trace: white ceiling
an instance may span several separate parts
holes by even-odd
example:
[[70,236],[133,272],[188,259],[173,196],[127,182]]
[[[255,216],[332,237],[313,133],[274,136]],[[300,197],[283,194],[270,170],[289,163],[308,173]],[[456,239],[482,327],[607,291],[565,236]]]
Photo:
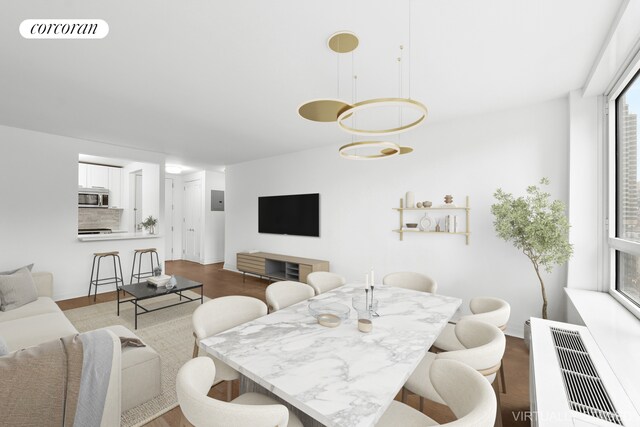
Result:
[[[349,137],[333,125],[307,121],[297,116],[297,106],[309,99],[337,96],[337,56],[326,47],[327,36],[344,28],[358,33],[361,42],[352,63],[358,78],[358,99],[398,95],[398,45],[412,46],[405,51],[403,93],[426,103],[431,111],[425,126],[436,121],[542,101],[566,95],[567,91],[582,87],[622,0],[413,0],[410,16],[408,1],[354,0],[238,0],[234,1],[82,0],[44,0],[22,1],[0,0],[0,124],[167,153],[170,163],[221,165],[348,141]],[[24,40],[17,31],[21,20],[30,18],[94,18],[108,21],[111,33],[103,40]],[[340,58],[341,98],[352,100],[351,55]]]

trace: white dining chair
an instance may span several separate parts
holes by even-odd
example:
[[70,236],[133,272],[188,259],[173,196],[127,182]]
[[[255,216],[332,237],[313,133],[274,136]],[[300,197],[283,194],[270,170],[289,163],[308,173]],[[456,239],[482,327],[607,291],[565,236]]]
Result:
[[319,271],[321,272],[313,272],[307,275],[307,284],[311,286],[314,290],[316,295],[318,295],[334,289],[343,285],[346,284],[346,280],[344,277],[334,273]]
[[[226,296],[210,300],[199,306],[192,315],[192,322],[195,340],[193,352],[193,358],[198,357],[199,347],[199,342],[203,339],[263,316],[267,314],[267,307],[265,303],[255,298],[244,296]],[[214,385],[227,380],[227,399],[231,400],[231,381],[239,378],[239,373],[228,365],[209,354],[215,364],[216,376]]]
[[434,293],[437,291],[437,284],[435,280],[421,273],[409,272],[398,272],[387,274],[383,279],[383,284],[389,286],[404,288],[423,292]]
[[274,312],[315,296],[315,290],[310,286],[303,283],[292,281],[280,281],[270,284],[266,289],[265,294],[268,308],[270,312]]
[[[440,403],[447,404],[435,389],[430,379],[429,373],[434,360],[457,360],[466,364],[480,372],[487,380],[489,384],[493,384],[500,366],[505,350],[506,340],[502,331],[493,325],[475,320],[462,319],[455,326],[455,333],[458,339],[463,344],[464,349],[440,353],[428,352],[408,379],[404,386],[406,390],[420,396],[420,408],[422,412],[424,405],[424,398]],[[498,409],[500,404],[498,391],[496,390]],[[403,389],[403,401],[406,401],[406,394]],[[497,417],[500,422],[501,417]]]
[[230,426],[239,427],[302,427],[300,420],[283,405],[270,397],[257,393],[245,393],[230,402],[225,402],[212,398],[207,395],[216,378],[216,366],[210,358],[204,357],[199,357],[190,360],[183,365],[178,372],[176,380],[176,389],[178,401],[183,417],[180,427],[226,427]]
[[[505,330],[510,316],[510,305],[502,299],[490,297],[477,297],[470,300],[470,309],[473,314],[462,316],[461,319],[470,319],[479,321],[494,325],[503,331]],[[433,345],[435,352],[450,351],[461,350],[465,348],[455,335],[455,323],[448,323],[436,340]],[[499,375],[502,392],[506,394],[506,381],[503,363],[501,363],[500,368]]]
[[[433,361],[429,371],[429,379],[438,394],[455,415],[458,420],[442,425],[454,427],[490,427],[494,425],[497,407],[495,394],[490,385],[480,373],[462,362],[442,359]],[[378,422],[375,427],[413,426],[413,427],[438,425],[439,424],[423,413],[416,410],[405,404],[394,400]]]

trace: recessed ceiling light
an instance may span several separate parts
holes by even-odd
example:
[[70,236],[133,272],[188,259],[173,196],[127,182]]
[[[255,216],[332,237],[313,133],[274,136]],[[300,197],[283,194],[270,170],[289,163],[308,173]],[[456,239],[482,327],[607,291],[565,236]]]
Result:
[[166,165],[165,168],[166,173],[173,174],[181,174],[183,170],[184,169],[180,166],[174,165]]

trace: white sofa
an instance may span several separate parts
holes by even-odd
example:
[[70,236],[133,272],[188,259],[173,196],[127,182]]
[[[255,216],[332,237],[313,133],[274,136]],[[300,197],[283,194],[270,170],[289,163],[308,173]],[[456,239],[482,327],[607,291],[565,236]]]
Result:
[[[38,299],[21,307],[5,312],[0,311],[0,335],[6,342],[10,352],[33,346],[62,337],[79,333],[53,300],[53,274],[46,272],[36,272],[32,275],[38,291]],[[119,425],[120,413],[145,402],[161,393],[160,356],[149,346],[140,348],[136,347],[127,347],[120,351],[120,342],[118,338],[118,369],[113,372],[117,374],[117,415],[109,425]],[[121,336],[137,338],[135,334],[122,326],[105,327],[116,337]],[[108,407],[113,408],[113,403]]]
[[0,334],[6,342],[10,352],[66,336],[79,333],[52,299],[53,289],[53,274],[44,272],[37,272],[32,274],[38,291],[38,299],[19,308],[4,312],[0,311]]
[[[52,299],[53,277],[51,273],[39,272],[33,274],[34,281],[38,290],[39,298],[35,301],[13,310],[5,312],[0,311],[0,335],[6,342],[9,351],[14,351],[24,348],[35,346],[42,343],[78,333],[78,332]],[[121,383],[122,355],[119,337],[109,330],[113,343],[113,349],[112,368],[100,427],[107,427],[120,426],[121,404]]]

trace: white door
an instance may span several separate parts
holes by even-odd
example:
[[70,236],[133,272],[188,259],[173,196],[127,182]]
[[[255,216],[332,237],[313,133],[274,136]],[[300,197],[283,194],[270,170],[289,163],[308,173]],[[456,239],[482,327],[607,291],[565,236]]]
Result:
[[165,180],[165,246],[165,256],[166,260],[174,260],[174,255],[173,243],[174,241],[174,215],[173,192],[173,179],[167,178]]
[[183,233],[184,239],[184,248],[183,246],[184,259],[196,262],[200,262],[200,242],[201,228],[202,206],[203,208],[202,197],[201,184],[200,180],[186,182],[184,189],[185,193],[184,196],[184,229]]
[[135,173],[134,196],[134,230],[138,231],[142,230],[141,222],[143,221],[142,214],[142,177],[142,173]]

